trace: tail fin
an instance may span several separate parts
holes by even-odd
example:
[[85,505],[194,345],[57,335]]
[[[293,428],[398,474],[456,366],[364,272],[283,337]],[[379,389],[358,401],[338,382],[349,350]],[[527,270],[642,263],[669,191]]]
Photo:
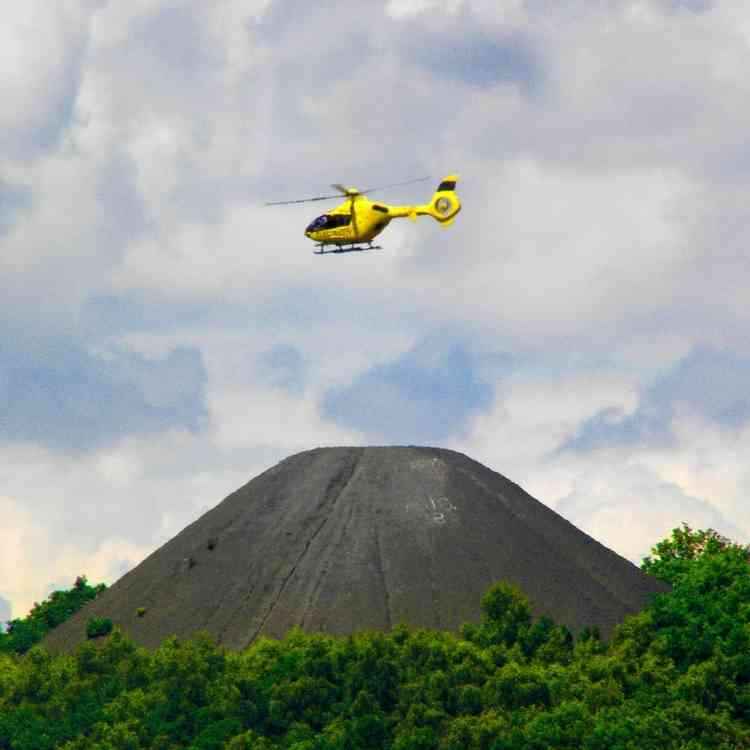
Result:
[[461,203],[455,191],[455,187],[458,180],[458,175],[447,175],[440,183],[432,197],[430,204],[423,207],[424,212],[430,215],[438,221],[443,227],[447,227],[454,221],[455,217],[461,209]]

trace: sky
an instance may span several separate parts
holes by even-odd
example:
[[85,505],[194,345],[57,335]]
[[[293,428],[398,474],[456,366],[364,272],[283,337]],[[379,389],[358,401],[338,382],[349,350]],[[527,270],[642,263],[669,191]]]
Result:
[[[747,198],[750,181],[750,8],[728,0],[366,0],[303,2],[299,0],[28,0],[6,9],[0,31],[0,535],[0,619],[24,616],[34,604],[84,573],[92,583],[111,583],[239,486],[292,453],[327,445],[431,445],[459,450],[511,479],[594,538],[635,563],[682,522],[750,543],[750,215]],[[428,217],[391,223],[375,252],[316,256],[303,228],[332,202],[269,207],[263,203],[328,194],[336,181],[363,189],[429,175],[434,183],[455,172],[464,210],[447,230]],[[423,203],[435,187],[427,181],[376,193],[385,203]]]

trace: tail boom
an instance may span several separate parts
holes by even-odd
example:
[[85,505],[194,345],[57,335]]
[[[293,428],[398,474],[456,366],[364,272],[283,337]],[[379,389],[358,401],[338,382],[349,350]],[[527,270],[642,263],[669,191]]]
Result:
[[428,204],[407,206],[389,206],[389,216],[392,218],[407,217],[415,221],[419,215],[430,215],[445,228],[454,222],[455,216],[461,211],[461,203],[455,191],[455,186],[458,180],[457,175],[448,175],[441,181]]

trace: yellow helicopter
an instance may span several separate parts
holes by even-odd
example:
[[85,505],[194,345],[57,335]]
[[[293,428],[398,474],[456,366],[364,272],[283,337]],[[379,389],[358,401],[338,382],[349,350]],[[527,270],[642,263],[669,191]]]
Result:
[[[383,248],[372,244],[374,238],[384,230],[392,219],[407,217],[415,221],[419,215],[430,215],[444,227],[450,226],[461,209],[461,203],[454,189],[459,178],[455,175],[448,175],[440,182],[429,203],[418,205],[389,205],[369,200],[365,195],[377,190],[424,181],[431,178],[426,177],[360,191],[354,188],[336,184],[331,185],[348,199],[332,210],[317,217],[305,228],[305,235],[316,243],[316,254],[349,252]],[[271,202],[264,205],[284,205],[338,198],[338,194],[296,200]],[[329,251],[326,246],[333,246]]]

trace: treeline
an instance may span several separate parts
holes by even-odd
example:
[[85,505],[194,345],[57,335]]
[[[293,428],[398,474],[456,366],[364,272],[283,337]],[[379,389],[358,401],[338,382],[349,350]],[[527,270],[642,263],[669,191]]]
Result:
[[181,642],[173,638],[152,652],[136,646],[116,630],[111,636],[82,645],[74,655],[52,657],[38,644],[22,656],[0,655],[0,748],[11,750],[135,750],[150,748],[168,750],[542,750],[732,750],[750,747],[750,574],[748,550],[709,531],[694,531],[684,526],[655,548],[641,567],[673,585],[671,592],[657,596],[647,610],[625,621],[606,644],[590,629],[576,637],[547,618],[533,619],[523,594],[501,582],[482,598],[483,620],[455,634],[397,627],[392,633],[367,633],[341,638],[291,631],[283,641],[263,639],[241,653],[225,652],[204,636]]
[[106,588],[105,583],[94,586],[89,585],[85,576],[79,576],[70,590],[60,590],[52,592],[44,602],[35,604],[27,617],[14,619],[8,622],[6,632],[0,634],[0,653],[23,654],[42,639],[47,632],[63,622]]

